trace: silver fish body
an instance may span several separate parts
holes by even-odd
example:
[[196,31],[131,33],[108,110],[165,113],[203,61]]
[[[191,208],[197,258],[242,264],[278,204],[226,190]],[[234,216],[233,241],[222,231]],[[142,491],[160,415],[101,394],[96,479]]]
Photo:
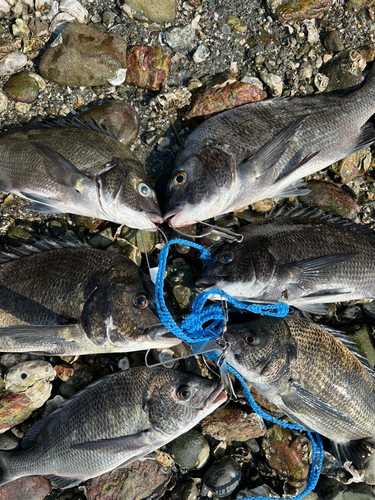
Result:
[[265,198],[297,196],[306,192],[299,189],[303,177],[310,175],[345,157],[370,145],[374,139],[374,132],[369,120],[375,110],[375,67],[373,67],[362,88],[346,93],[301,97],[271,99],[248,104],[223,112],[205,121],[190,134],[177,156],[167,189],[167,204],[164,217],[174,227],[184,226],[238,209]]
[[11,192],[32,202],[28,208],[41,212],[54,213],[71,213],[98,218],[140,229],[156,231],[155,222],[161,222],[162,218],[154,190],[144,168],[129,149],[98,125],[65,119],[49,122],[38,126],[0,133],[0,191]]
[[226,354],[226,362],[241,374],[243,378],[272,403],[281,409],[294,421],[305,428],[318,432],[332,440],[335,453],[342,462],[349,460],[359,466],[369,454],[369,448],[375,439],[375,386],[374,371],[362,364],[354,353],[331,333],[313,322],[292,315],[285,318],[262,317],[255,320],[229,326],[224,338],[228,343]]
[[160,367],[150,368],[140,367],[113,374],[98,381],[78,393],[53,413],[36,424],[27,433],[22,443],[25,452],[0,452],[0,484],[4,484],[19,477],[30,475],[45,475],[57,486],[63,488],[71,487],[81,482],[137,460],[189,430],[226,400],[226,395],[222,390],[222,384],[190,373],[185,373]]
[[225,243],[214,252],[202,275],[196,280],[196,286],[208,289],[218,288],[239,299],[247,299],[259,302],[284,302],[304,310],[317,313],[322,312],[325,307],[320,304],[366,298],[375,298],[375,237],[373,233],[362,226],[320,215],[313,211],[305,210],[300,211],[297,207],[289,215],[271,218],[242,227],[238,232],[244,237],[242,243]]
[[110,352],[125,352],[172,346],[182,342],[162,325],[157,314],[154,295],[154,284],[133,261],[119,254],[83,246],[79,247],[72,246],[67,242],[58,242],[51,240],[41,240],[33,245],[13,249],[11,254],[0,253],[0,352],[40,352],[58,355],[74,355]]

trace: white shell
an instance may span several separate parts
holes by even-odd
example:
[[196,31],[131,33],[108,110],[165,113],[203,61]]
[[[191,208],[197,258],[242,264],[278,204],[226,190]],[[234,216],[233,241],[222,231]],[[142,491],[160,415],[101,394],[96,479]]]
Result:
[[11,52],[3,58],[0,62],[0,76],[8,75],[12,75],[26,65],[27,61],[27,56],[18,52]]
[[5,113],[7,110],[8,103],[8,99],[4,92],[0,91],[0,115]]
[[51,6],[51,1],[53,0],[35,0],[35,10],[41,11],[42,9],[42,7],[47,10],[50,10]]
[[126,75],[127,70],[124,68],[119,68],[116,73],[116,77],[114,79],[108,80],[108,83],[111,83],[109,84],[115,86],[119,85],[125,81]]
[[8,14],[10,11],[10,7],[9,3],[5,0],[0,0],[0,12],[5,13],[3,14]]
[[77,0],[61,0],[60,5],[60,10],[69,14],[75,18],[78,22],[83,23],[87,23],[89,15],[87,9],[80,4]]
[[[56,28],[57,28],[63,24],[73,21],[75,18],[69,14],[67,13],[60,13],[54,17],[50,25],[49,30],[50,32],[54,32]],[[54,46],[58,45],[62,42],[62,38],[61,33],[57,38],[51,45],[51,47]]]

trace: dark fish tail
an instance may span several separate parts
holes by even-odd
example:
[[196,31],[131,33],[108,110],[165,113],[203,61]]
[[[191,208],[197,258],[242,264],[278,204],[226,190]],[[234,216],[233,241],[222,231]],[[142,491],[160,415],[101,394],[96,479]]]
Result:
[[0,486],[1,486],[15,479],[15,478],[11,472],[11,471],[8,464],[8,458],[11,453],[9,452],[0,452]]

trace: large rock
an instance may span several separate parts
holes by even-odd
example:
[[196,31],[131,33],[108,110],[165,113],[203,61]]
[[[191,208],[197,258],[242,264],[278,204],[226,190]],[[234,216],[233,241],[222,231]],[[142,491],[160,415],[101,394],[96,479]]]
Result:
[[118,35],[105,33],[102,26],[95,24],[86,26],[73,21],[65,26],[58,37],[45,52],[40,63],[40,72],[43,77],[60,85],[83,86],[95,86],[102,85],[117,78],[122,74],[125,78],[126,58],[126,43],[122,37]]
[[43,500],[48,496],[52,489],[50,482],[46,479],[40,476],[28,476],[26,477],[22,477],[1,487],[0,488],[0,500]]
[[158,500],[165,492],[171,476],[171,469],[168,467],[164,467],[155,461],[148,460],[141,462],[135,462],[126,468],[122,468],[89,480],[86,484],[86,495],[88,500],[117,500],[122,499],[143,500],[147,499],[152,500]]

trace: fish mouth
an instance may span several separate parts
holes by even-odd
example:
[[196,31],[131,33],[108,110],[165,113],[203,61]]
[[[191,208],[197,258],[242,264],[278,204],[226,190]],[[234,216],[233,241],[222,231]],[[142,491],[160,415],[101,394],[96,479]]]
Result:
[[195,283],[196,288],[203,290],[206,290],[210,288],[214,287],[218,284],[219,280],[213,276],[200,276],[202,277],[198,277]]
[[152,341],[157,343],[161,346],[172,346],[177,345],[183,341],[177,337],[172,333],[163,325],[155,325],[145,329],[144,332]]
[[181,224],[179,226],[178,219],[178,218],[181,213],[185,207],[186,203],[182,204],[178,204],[174,206],[163,214],[163,219],[168,222],[169,226],[174,227],[182,227],[182,225],[186,225],[188,224]]
[[162,216],[155,212],[147,211],[146,214],[150,221],[154,223],[163,223],[164,220]]
[[202,406],[202,410],[208,409],[213,405],[217,406],[223,403],[227,398],[227,394],[223,391],[224,387],[223,383],[219,382],[218,384],[207,399],[204,402]]

